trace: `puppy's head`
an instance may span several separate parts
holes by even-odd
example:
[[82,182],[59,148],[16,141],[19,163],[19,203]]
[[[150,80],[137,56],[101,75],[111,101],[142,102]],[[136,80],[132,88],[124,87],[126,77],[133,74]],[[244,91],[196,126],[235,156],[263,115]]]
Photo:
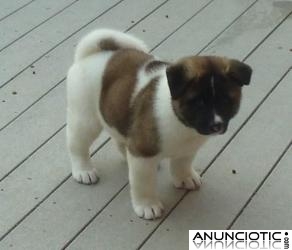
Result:
[[225,132],[228,126],[229,121],[238,111],[240,105],[241,95],[241,89],[243,85],[248,85],[251,79],[252,69],[248,65],[236,60],[218,57],[213,57],[195,56],[183,59],[175,64],[171,65],[167,68],[167,77],[171,95],[173,108],[178,118],[187,126],[195,129],[201,134],[207,135],[214,134],[221,134]]

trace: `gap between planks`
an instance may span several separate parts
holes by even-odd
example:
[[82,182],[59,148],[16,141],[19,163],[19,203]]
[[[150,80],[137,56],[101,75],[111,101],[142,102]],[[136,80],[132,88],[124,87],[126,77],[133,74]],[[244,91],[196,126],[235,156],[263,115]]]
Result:
[[1,21],[12,15],[25,7],[29,5],[33,2],[37,0],[32,0],[28,2],[27,3],[19,7],[13,11],[6,15],[1,18],[0,17],[0,21]]
[[292,139],[287,146],[285,148],[274,164],[270,170],[255,190],[235,217],[227,228],[227,230],[230,230],[242,214],[246,207],[250,204],[254,197],[274,171],[280,162],[292,145]]

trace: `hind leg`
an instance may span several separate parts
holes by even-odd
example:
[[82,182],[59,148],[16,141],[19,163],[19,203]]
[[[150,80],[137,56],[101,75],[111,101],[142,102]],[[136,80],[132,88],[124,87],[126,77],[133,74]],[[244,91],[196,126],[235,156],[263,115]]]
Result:
[[93,118],[94,116],[87,115],[83,113],[74,114],[68,110],[67,119],[67,140],[68,148],[72,166],[72,175],[74,179],[80,183],[87,184],[92,184],[97,183],[99,179],[97,170],[92,166],[90,159],[90,155],[89,150],[90,146],[100,133],[102,128],[97,118]]

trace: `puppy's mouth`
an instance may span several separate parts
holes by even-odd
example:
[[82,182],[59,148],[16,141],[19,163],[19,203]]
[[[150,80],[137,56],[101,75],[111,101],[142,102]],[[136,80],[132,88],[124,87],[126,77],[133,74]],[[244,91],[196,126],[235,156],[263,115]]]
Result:
[[211,135],[221,135],[225,133],[227,129],[221,129],[220,131],[212,133]]
[[218,127],[214,127],[200,128],[196,128],[197,132],[203,135],[207,135],[211,136],[220,135],[224,134],[227,130],[228,125],[226,124],[225,126],[225,124]]
[[224,134],[227,130],[227,126],[223,126],[219,131],[214,133],[214,135],[220,135]]
[[208,136],[212,136],[221,135],[225,133],[226,132],[222,130],[222,131],[215,132],[205,131],[201,131],[197,130],[199,134]]

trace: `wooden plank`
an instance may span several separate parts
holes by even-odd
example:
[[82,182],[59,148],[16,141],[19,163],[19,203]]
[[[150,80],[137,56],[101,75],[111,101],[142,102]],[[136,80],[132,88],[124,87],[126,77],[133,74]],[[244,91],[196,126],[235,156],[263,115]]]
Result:
[[55,133],[59,128],[65,124],[66,104],[65,85],[61,85],[56,88],[47,96],[48,98],[42,100],[36,104],[34,108],[27,112],[16,121],[0,133],[0,156],[1,160],[0,177],[1,179],[11,170],[19,164],[33,151],[37,149],[47,138]]
[[[82,224],[79,224],[79,228],[75,225],[76,228],[71,227],[67,229],[63,229],[66,231],[71,231],[72,235],[73,236],[79,229]],[[32,216],[34,216],[34,212],[33,214],[20,224],[20,232],[22,231],[21,226],[24,223],[31,223],[31,221],[29,218]],[[7,236],[8,238],[12,235],[15,235],[15,237],[18,237],[19,233],[17,233],[18,227]],[[124,180],[122,180],[119,187],[121,188],[127,182]],[[69,207],[63,212],[75,214],[74,213],[77,211],[68,211]],[[53,231],[55,232],[50,232],[47,234],[55,234],[51,237],[53,237],[55,241],[55,237],[59,237],[55,235],[57,232]],[[34,239],[34,232],[30,232],[30,239]],[[45,206],[40,209],[47,209],[47,207],[46,205],[47,201],[46,201],[42,204]],[[242,5],[242,7],[241,11],[242,11],[248,6],[246,5]],[[234,18],[234,13],[229,15],[231,20]],[[62,220],[63,214],[62,216],[59,212],[58,215],[59,216],[60,216],[59,220]],[[206,8],[206,18],[208,18],[208,12]],[[202,46],[209,41],[204,41],[204,44],[203,41],[201,46]],[[113,152],[112,157],[114,159],[116,157],[114,153]],[[230,1],[229,4],[226,0],[225,5],[230,4]],[[217,30],[213,30],[213,31],[216,35]],[[14,239],[11,241],[18,241],[18,239]],[[94,212],[98,212],[100,210],[98,209]],[[64,200],[65,204],[67,202],[66,199]],[[59,190],[55,192],[63,192]],[[201,30],[201,32],[206,32],[203,30]],[[66,183],[63,185],[67,185],[67,181]],[[31,240],[31,243],[33,243],[33,240]],[[49,223],[48,221],[44,223]],[[54,197],[54,194],[51,196]],[[60,237],[64,237],[61,235]],[[115,190],[118,191],[119,189]],[[216,6],[215,6],[216,8],[218,7]],[[225,20],[224,20],[225,22],[227,21]],[[60,194],[59,194],[60,196],[62,195]],[[47,226],[50,227],[50,225]],[[69,240],[69,238],[66,239]],[[13,233],[16,232],[15,234]]]
[[[251,10],[242,17],[240,22],[237,22],[230,28],[225,31],[223,36],[220,36],[216,41],[217,47],[214,47],[211,43],[202,54],[215,55],[221,55],[229,57],[234,57],[235,54],[236,57],[243,58],[252,51],[247,51],[240,49],[242,48],[237,46],[240,41],[246,45],[251,48],[253,44],[253,39],[258,40],[262,39],[262,35],[263,33],[267,34],[271,32],[271,28],[276,27],[283,18],[287,16],[292,10],[292,2],[286,1],[286,3],[282,2],[267,0],[269,1],[259,0],[254,6]],[[282,41],[278,41],[278,47],[272,49],[275,50],[279,50],[279,53],[283,53],[283,54],[287,52],[287,47],[282,47],[281,45]],[[286,66],[284,66],[284,70],[286,70]]]
[[[169,1],[167,5],[162,6],[159,10],[152,14],[139,25],[134,27],[131,32],[141,39],[147,44],[149,48],[154,48],[158,43],[157,41],[161,42],[162,41],[178,28],[186,22],[192,22],[192,20],[198,20],[198,17],[204,8],[208,8],[209,4],[213,1],[194,1],[186,0],[183,5],[180,1]],[[159,30],[156,29],[159,27]]]
[[1,38],[0,43],[0,51],[2,50],[17,39],[33,29],[37,26],[49,19],[76,1],[77,0],[62,0],[60,1],[56,0],[52,1],[40,0],[32,3],[25,8],[23,8],[13,15],[0,22],[0,34]]
[[[123,2],[103,16],[83,29],[60,45],[55,49],[35,63],[33,68],[29,68],[22,73],[1,89],[0,96],[0,102],[4,100],[0,107],[0,129],[8,123],[36,101],[41,96],[51,89],[54,85],[64,79],[65,73],[72,62],[73,51],[77,41],[85,34],[94,29],[104,27],[108,27],[123,30],[129,29],[134,23],[138,21],[154,6],[158,6],[164,2],[162,0],[158,1],[147,0],[143,2],[143,8],[140,8],[141,4],[134,0],[128,0]],[[135,34],[144,27],[149,22],[146,20],[150,19],[156,22],[163,23],[170,20],[165,18],[165,13],[167,12],[171,21],[166,29],[156,32],[160,35],[153,37],[153,32],[143,34],[143,39],[152,44],[156,44],[162,39],[193,15],[193,14],[176,16],[175,11],[182,4],[175,0],[170,0],[151,15],[136,26],[131,32]],[[194,13],[204,7],[209,1],[202,0],[196,1],[190,0],[186,0],[184,6],[191,6],[190,10]],[[124,13],[127,12],[128,6],[132,6],[136,11],[131,13],[125,17]],[[10,94],[14,91],[19,92],[17,98]],[[115,15],[115,19],[111,18]],[[46,77],[50,74],[50,78]]]
[[0,21],[4,20],[4,19],[20,10],[34,1],[36,0],[15,0],[11,1],[6,0],[1,2],[0,15]]
[[[94,215],[96,211],[101,209],[115,194],[117,190],[121,188],[120,184],[126,182],[127,178],[127,167],[125,163],[121,158],[113,145],[110,142],[95,155],[93,160],[100,170],[101,174],[101,179],[98,185],[87,186],[78,184],[70,178],[65,184],[60,187],[60,191],[46,200],[33,214],[32,223],[32,227],[25,227],[25,229],[17,227],[12,233],[21,238],[23,242],[12,240],[11,242],[10,234],[0,242],[0,249],[60,249],[72,235],[76,233],[82,225]],[[34,235],[31,237],[27,238],[26,233],[32,230]]]
[[[65,98],[65,84],[60,84],[47,95],[21,116],[14,122],[0,132],[0,158],[2,159],[0,171],[0,180],[4,176],[16,166],[32,152],[38,148],[41,144],[65,124],[66,105]],[[6,106],[9,111],[9,106],[12,102],[14,97],[15,102],[19,101],[17,96],[26,94],[28,99],[30,95],[36,88],[32,86],[23,93],[17,89],[17,95],[12,95],[12,90],[9,95],[13,98],[9,102],[1,103],[3,112]],[[163,1],[155,2],[151,0],[144,3],[146,5],[137,12],[141,15],[145,15]],[[46,72],[46,65],[44,65],[44,71],[42,76],[47,78],[47,82],[53,80],[53,76],[48,79],[48,75],[53,75],[53,72]],[[129,14],[122,24],[124,28],[130,25],[132,16]],[[34,84],[40,85],[41,79],[38,78],[40,74],[37,68],[33,68],[36,71]],[[124,16],[124,8],[118,8],[121,14],[118,17]],[[113,18],[110,12],[106,19],[108,23]],[[73,53],[66,50],[71,57]],[[31,75],[29,80],[32,81]],[[132,0],[127,3],[133,2]],[[5,144],[9,141],[8,145]],[[65,70],[63,72],[64,75]]]
[[[53,18],[17,41],[0,53],[1,68],[0,71],[0,87],[7,83],[17,74],[23,70],[48,51],[61,42],[77,30],[91,21],[106,10],[116,4],[119,0],[98,1],[94,0],[80,0]],[[34,49],[27,49],[32,48]]]
[[248,229],[250,230],[261,229],[274,230],[272,229],[284,230],[291,229],[292,213],[291,207],[292,195],[288,187],[292,182],[292,147],[291,146],[274,170],[258,192],[255,195],[252,200],[232,227],[232,229]]
[[[47,195],[54,191],[54,189],[70,176],[71,172],[71,168],[68,156],[66,153],[65,136],[65,132],[63,129],[43,147],[39,150],[38,154],[34,155],[24,163],[21,168],[20,168],[0,183],[0,205],[0,238],[11,229],[15,225],[22,220],[25,215],[29,213],[45,199]],[[108,138],[108,134],[102,133],[93,147],[94,150]]]
[[[275,27],[285,16],[291,12],[291,8],[284,7],[276,5],[275,1],[267,0],[269,1],[264,1],[260,0],[244,15],[240,22],[237,22],[224,32],[224,35],[219,37],[216,41],[216,48],[214,48],[214,43],[209,45],[204,54],[210,54],[234,57],[234,56],[242,58],[247,54],[245,49],[237,46],[238,42],[246,44],[249,48],[253,48],[254,41],[252,38],[258,40],[262,39],[262,34],[267,33],[271,31],[271,27]],[[171,60],[176,60],[176,58],[198,52],[197,45],[208,33],[198,35],[197,30],[203,29],[201,20],[195,20],[188,23],[163,43],[163,47],[158,47],[155,52],[162,58],[168,58]],[[213,21],[227,18],[215,9],[212,16],[214,17],[209,20],[204,20],[203,16],[200,18],[205,21],[204,25],[221,25]],[[239,1],[234,1],[233,5],[225,9],[227,13],[231,7],[235,9],[242,3]],[[174,43],[178,45],[182,44],[185,46],[177,46],[174,50],[173,47]],[[187,40],[185,37],[187,33],[188,35]]]
[[[124,209],[125,204],[130,204],[129,195],[123,191],[85,230],[69,248],[76,249],[82,245],[91,246],[102,244],[110,249],[113,245],[122,246],[120,249],[135,249],[142,240],[140,239],[146,237],[161,221],[150,222],[145,227],[145,222],[140,220],[135,220],[131,222],[133,214],[129,205]],[[208,218],[208,213],[211,209],[213,213],[217,209],[224,212],[226,208],[223,201],[222,208],[212,203],[207,203],[214,198],[219,189],[221,195],[216,199],[225,198],[224,194],[222,195],[220,188],[224,180],[217,179],[212,181],[216,186],[209,187],[214,194],[206,202],[203,200],[195,207],[180,209],[178,214],[179,218],[174,220],[169,218],[172,227],[163,225],[153,237],[145,248],[164,249],[186,249],[188,242],[187,230],[193,228],[196,223],[191,216],[200,217],[198,226],[194,229],[203,229],[207,227],[207,222],[217,221],[217,217]],[[288,31],[291,26],[290,18],[277,32],[268,39],[266,44],[262,45],[249,60],[253,62],[256,74],[255,79],[261,79],[263,71],[267,76],[264,80],[265,85],[269,83],[269,88],[277,81],[277,77],[281,76],[283,70],[282,66],[287,67],[291,66],[291,59],[288,54],[289,42],[291,36]],[[168,180],[160,178],[162,189],[161,195],[166,206],[169,209],[182,197],[183,193],[178,193],[170,188],[170,184]],[[195,166],[206,166],[220,148],[209,144],[205,149],[203,154],[199,161],[195,160]],[[261,85],[259,84],[252,89],[258,94],[254,96],[255,100],[244,98],[244,102],[252,102],[253,108],[258,103],[263,94],[268,91]],[[202,192],[211,183],[205,176],[203,180],[205,184],[200,192],[196,193],[192,193],[192,199],[197,199],[203,195]],[[246,48],[239,38],[234,46],[242,49],[248,52],[252,48]],[[251,112],[251,106],[247,105],[243,105],[244,113]],[[287,49],[286,51],[278,50],[280,40],[282,47]],[[232,220],[232,216],[227,211],[226,219]],[[263,29],[256,32],[263,32],[262,37],[269,31]],[[220,43],[217,48],[215,40],[213,45],[216,50],[220,50]],[[209,229],[216,229],[216,223],[210,225]],[[248,17],[254,16],[254,11],[251,9]],[[185,226],[189,220],[193,223],[192,226]],[[238,22],[246,22],[244,15]],[[273,68],[273,72],[268,73],[271,64]],[[112,214],[113,220],[108,219],[108,214]],[[232,168],[228,170],[228,176],[231,172]],[[187,203],[194,204],[189,199]],[[125,239],[132,239],[125,243]],[[236,189],[236,187],[231,187],[230,190]],[[181,240],[182,246],[177,242]],[[219,166],[214,166],[215,171]],[[202,207],[207,210],[202,212]],[[183,219],[183,224],[178,221]],[[270,83],[265,79],[271,79]],[[259,6],[254,6],[258,10]],[[240,118],[242,123],[244,118]],[[208,160],[203,160],[205,156]],[[220,199],[217,203],[221,204]],[[264,1],[258,4],[264,4]],[[223,171],[222,175],[227,173]],[[235,28],[239,24],[235,24]],[[228,163],[227,167],[231,167]],[[245,162],[245,159],[240,161]],[[227,179],[226,184],[229,184]]]

